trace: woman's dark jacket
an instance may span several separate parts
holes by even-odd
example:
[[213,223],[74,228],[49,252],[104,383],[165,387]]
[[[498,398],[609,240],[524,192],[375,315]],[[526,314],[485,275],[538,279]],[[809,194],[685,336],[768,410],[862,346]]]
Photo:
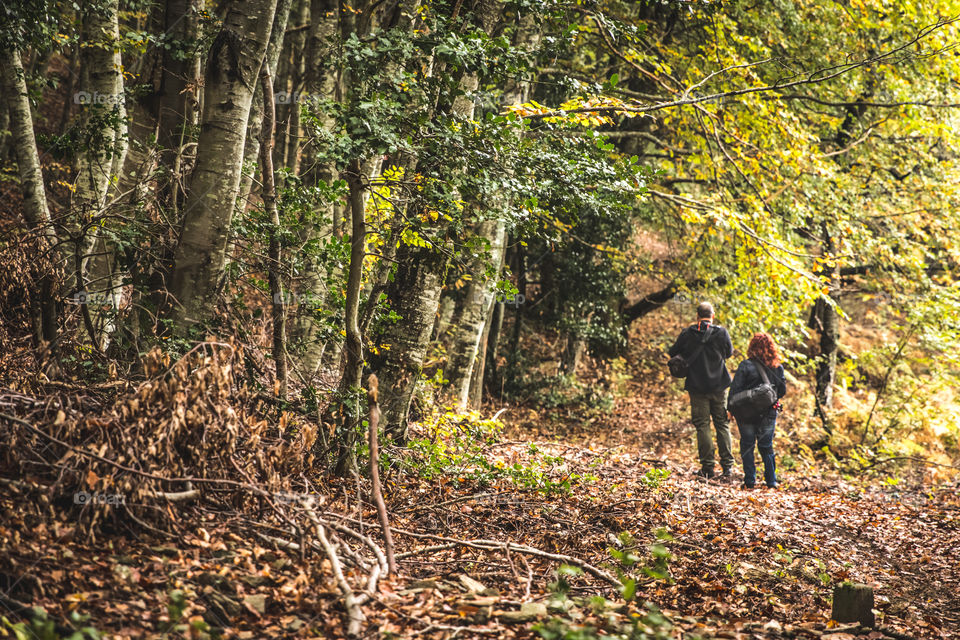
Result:
[[[728,392],[728,400],[738,392],[757,387],[764,382],[759,370],[762,365],[751,359],[747,359],[740,363]],[[776,392],[778,399],[786,395],[786,385],[784,367],[780,365],[774,369],[766,367],[767,377]],[[776,409],[772,406],[769,412],[757,418],[757,422],[770,417],[776,417]]]

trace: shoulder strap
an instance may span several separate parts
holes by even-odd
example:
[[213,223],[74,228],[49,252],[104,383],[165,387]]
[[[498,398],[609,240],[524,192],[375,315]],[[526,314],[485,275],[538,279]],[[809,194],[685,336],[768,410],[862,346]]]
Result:
[[753,362],[755,367],[759,373],[763,380],[765,384],[770,384],[769,378],[766,371],[766,366],[762,363],[751,358],[751,362]]

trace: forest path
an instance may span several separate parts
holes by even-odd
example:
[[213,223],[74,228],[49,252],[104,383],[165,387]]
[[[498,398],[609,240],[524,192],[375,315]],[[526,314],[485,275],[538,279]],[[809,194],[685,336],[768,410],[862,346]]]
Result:
[[[780,628],[789,633],[828,633],[833,586],[847,579],[875,587],[878,624],[891,631],[915,637],[960,637],[960,502],[956,490],[908,489],[824,471],[806,461],[789,458],[789,442],[801,417],[793,416],[780,427],[778,451],[782,483],[780,490],[740,490],[741,473],[730,483],[704,482],[691,475],[697,467],[692,426],[688,420],[686,397],[664,385],[633,382],[608,417],[557,426],[524,419],[522,430],[510,429],[511,435],[530,434],[542,453],[564,458],[566,473],[597,476],[574,486],[567,497],[543,499],[567,514],[568,522],[559,532],[566,553],[609,563],[611,539],[626,531],[635,541],[639,567],[657,568],[653,546],[666,531],[670,580],[638,580],[637,599],[650,599],[668,612],[676,625],[706,637],[766,634]],[[523,459],[523,445],[514,445],[507,458]],[[533,540],[550,545],[554,541],[537,536]],[[734,456],[740,451],[734,434]],[[542,443],[553,436],[557,444]]]

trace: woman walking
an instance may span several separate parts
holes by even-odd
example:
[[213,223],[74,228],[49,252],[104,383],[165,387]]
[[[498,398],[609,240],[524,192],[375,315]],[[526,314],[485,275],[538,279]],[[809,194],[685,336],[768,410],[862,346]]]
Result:
[[767,333],[756,333],[750,341],[747,353],[748,358],[739,365],[729,390],[728,401],[728,413],[730,408],[729,399],[743,391],[756,388],[766,383],[772,386],[777,399],[775,403],[755,415],[739,415],[735,409],[732,413],[737,420],[740,437],[740,450],[744,473],[743,488],[753,489],[756,481],[756,469],[754,457],[754,448],[758,448],[764,467],[764,480],[767,487],[776,488],[778,484],[775,469],[775,458],[773,443],[777,415],[781,407],[779,399],[786,394],[785,376],[776,345]]

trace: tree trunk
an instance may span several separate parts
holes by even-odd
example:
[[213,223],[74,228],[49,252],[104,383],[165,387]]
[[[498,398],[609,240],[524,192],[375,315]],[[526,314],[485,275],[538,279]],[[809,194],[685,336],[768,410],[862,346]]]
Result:
[[271,298],[273,350],[277,386],[276,393],[280,399],[287,399],[286,335],[282,280],[282,254],[280,240],[280,219],[277,207],[272,154],[275,129],[275,106],[270,67],[265,64],[261,72],[263,111],[261,139],[259,147],[263,186],[262,196],[265,213],[270,217],[271,227],[269,245],[268,279]]
[[[482,360],[484,354],[478,350],[490,310],[495,298],[494,282],[484,278],[485,262],[482,256],[477,256],[471,262],[469,271],[472,277],[467,286],[460,316],[453,321],[453,337],[444,373],[449,382],[449,395],[459,409],[464,410],[469,404],[470,381],[479,356]],[[486,220],[477,225],[476,234],[492,240],[490,251],[490,262],[497,266],[497,274],[494,278],[498,277],[504,243],[503,239],[504,223],[498,220]]]
[[[504,301],[491,299],[484,317],[486,318],[476,356],[478,360],[473,373],[469,393],[471,406],[480,407],[484,381],[488,377],[492,382],[497,376],[497,361],[505,308]],[[519,25],[514,33],[513,46],[531,52],[540,45],[541,33],[533,12],[528,12],[519,17]],[[508,106],[526,102],[529,98],[531,82],[519,79],[509,81],[500,100],[501,106]],[[499,225],[496,238],[499,242],[499,261],[497,273],[502,272],[504,262],[506,258],[506,249],[508,236],[504,225]],[[518,343],[521,324],[519,297],[514,307],[517,312],[515,327],[516,341]],[[521,294],[525,296],[525,274],[521,276],[524,284]],[[523,257],[521,252],[519,256],[521,268]]]
[[[311,102],[319,98],[342,100],[342,92],[336,67],[332,63],[339,32],[338,3],[333,0],[312,0],[310,7],[310,29],[307,41],[307,62],[305,88],[306,99]],[[320,370],[326,345],[321,340],[311,304],[299,304],[292,320],[291,338],[296,350],[299,367],[308,381]],[[324,150],[311,143],[305,149],[301,178],[306,185],[331,184],[339,177],[333,162],[323,158]],[[316,214],[319,221],[304,220],[300,240],[304,246],[335,231],[337,219],[342,216],[340,202],[322,204]],[[298,287],[303,300],[323,300],[326,295],[326,272],[313,256],[308,256]],[[334,126],[334,118],[327,113],[316,113],[321,127],[328,130]]]
[[[485,317],[484,325],[477,350],[474,366],[471,375],[469,390],[468,407],[475,409],[481,407],[484,382],[486,377],[487,356],[491,333],[495,333],[497,339],[499,339],[500,326],[493,323],[497,322],[502,323],[502,313],[497,314],[497,310],[502,308],[502,303],[498,302],[494,291],[490,291],[488,304],[484,311]],[[499,259],[496,265],[496,272],[499,276],[503,268],[507,235],[504,225],[500,224],[498,236],[494,241],[500,245]]]
[[[441,289],[447,264],[446,256],[432,247],[413,247],[402,245],[398,250],[398,268],[388,294],[391,306],[403,319],[387,329],[384,341],[390,345],[380,375],[382,393],[388,390],[383,401],[386,432],[398,443],[407,442],[407,418],[414,391],[421,375],[424,359],[438,308]],[[483,313],[476,311],[483,306],[483,298],[477,290],[473,299],[466,299],[464,309],[471,309],[472,326],[456,339],[454,363],[458,403],[466,404],[473,361],[482,331]],[[459,79],[457,92],[452,100],[442,94],[437,95],[437,111],[447,108],[457,119],[470,120],[474,117],[475,103],[472,93],[479,87],[479,75],[467,72]],[[492,33],[501,17],[498,3],[481,0],[475,4],[477,24],[488,33]],[[441,99],[447,100],[447,106],[441,106]]]
[[[57,237],[52,224],[46,199],[42,170],[33,127],[33,121],[21,58],[19,52],[11,48],[0,52],[0,78],[7,108],[12,143],[16,157],[23,201],[23,215],[29,229],[41,236],[41,246],[52,266],[62,263],[58,258]],[[58,319],[57,308],[53,290],[54,274],[47,271],[40,282],[39,317],[35,326],[39,331],[36,336],[37,342],[53,343],[57,335]]]
[[[260,152],[261,143],[260,136],[264,124],[266,106],[263,101],[264,89],[261,82],[256,87],[248,121],[247,134],[245,143],[243,164],[244,172],[241,178],[241,184],[238,200],[238,207],[243,208],[247,206],[252,190],[252,186],[256,171],[256,164],[259,160],[262,172],[263,161]],[[277,69],[291,8],[292,0],[279,0],[263,65],[271,71],[271,81],[277,81],[273,72]],[[276,114],[276,105],[274,100],[274,112]],[[276,127],[274,122],[273,131]]]
[[85,126],[101,130],[103,138],[90,138],[76,160],[77,177],[71,205],[74,213],[79,215],[80,225],[102,215],[111,178],[116,173],[114,169],[122,165],[121,139],[126,130],[126,113],[123,90],[122,63],[119,51],[118,0],[106,0],[102,7],[85,12],[82,19],[81,67],[83,71],[82,89],[73,98],[85,107],[82,119]]
[[401,243],[397,250],[397,270],[387,293],[390,308],[402,318],[395,323],[387,326],[378,342],[389,346],[377,371],[381,384],[381,402],[385,432],[396,442],[403,443],[407,441],[407,417],[415,388],[420,376],[436,314],[447,261],[445,255],[428,247],[417,247]]
[[[337,439],[338,451],[335,473],[343,476],[356,467],[355,450],[359,418],[361,414],[360,399],[360,384],[364,362],[362,337],[359,325],[359,307],[363,270],[363,264],[366,253],[366,225],[363,198],[362,170],[360,162],[356,160],[351,163],[347,174],[351,220],[351,254],[345,298],[345,322],[346,340],[343,352],[343,372],[339,386],[338,395],[341,400]],[[356,404],[351,406],[350,397],[356,398]]]
[[[299,173],[298,162],[298,155],[300,140],[300,99],[307,70],[307,45],[308,33],[303,29],[292,34],[291,39],[290,56],[287,69],[290,81],[285,111],[286,122],[284,127],[286,134],[278,139],[278,145],[275,151],[275,160],[295,173]],[[298,0],[293,12],[297,19],[297,24],[306,24],[311,18],[311,0]],[[354,2],[352,8],[363,12],[362,3]]]
[[[93,327],[101,330],[106,340],[112,335],[114,314],[119,302],[119,277],[115,270],[114,250],[100,231],[112,178],[120,173],[126,153],[127,141],[126,113],[122,62],[119,47],[118,0],[107,0],[103,6],[85,12],[82,17],[81,63],[83,71],[82,90],[75,95],[78,101],[85,105],[82,120],[87,138],[76,160],[77,177],[71,200],[71,210],[75,217],[73,238],[80,261],[76,270],[74,283],[77,292],[85,292],[87,285],[86,278],[88,271],[93,276],[95,297],[85,296],[80,299],[83,315],[93,317]],[[90,337],[99,349],[99,336],[94,332]],[[104,309],[106,302],[112,308]]]
[[[834,301],[824,296],[819,299],[814,308],[810,325],[819,331],[819,354],[816,375],[816,396],[818,412],[825,426],[830,423],[826,413],[832,406],[833,393],[836,373],[839,335],[839,319]],[[836,294],[839,290],[839,270],[835,267],[823,266],[820,275],[827,277],[827,286],[831,294]],[[834,241],[825,222],[822,226],[822,239],[825,258],[832,259],[835,245]]]
[[492,311],[492,318],[490,322],[490,333],[487,342],[485,361],[485,365],[483,373],[484,380],[480,381],[481,389],[483,384],[489,385],[492,389],[496,388],[500,375],[498,368],[499,349],[501,337],[503,333],[503,325],[505,306],[503,300],[495,300]]
[[[120,193],[130,193],[129,199],[136,207],[155,201],[158,206],[166,206],[172,219],[179,224],[177,212],[183,203],[179,186],[183,180],[182,157],[189,133],[197,121],[198,88],[200,81],[196,66],[200,56],[182,56],[161,45],[150,45],[131,83],[135,90],[130,106],[129,143],[122,171],[118,177]],[[131,296],[127,317],[122,327],[128,340],[127,357],[139,364],[139,354],[145,351],[141,344],[141,336],[155,333],[156,311],[160,304],[163,281],[173,257],[167,246],[157,260],[136,264],[142,253],[128,247],[125,258],[130,270]],[[155,7],[148,20],[148,29],[167,34],[175,41],[189,43],[198,39],[200,0],[169,0],[161,6]],[[159,165],[164,169],[155,182],[150,177]]]
[[76,91],[77,73],[79,69],[79,64],[80,44],[76,43],[72,48],[67,65],[68,74],[67,83],[65,87],[65,94],[67,98],[64,102],[61,112],[58,130],[62,135],[67,130],[67,126],[72,112],[72,106],[74,102],[73,97]]
[[479,342],[475,362],[473,367],[469,384],[468,397],[466,408],[473,409],[479,409],[482,404],[487,357],[486,359],[487,349],[496,302],[495,295],[486,311],[484,326]]
[[266,49],[278,0],[238,0],[230,5],[219,34],[211,46],[206,68],[202,127],[198,142],[198,152],[185,209],[180,240],[175,253],[174,268],[169,289],[177,304],[171,313],[178,332],[182,333],[194,323],[207,320],[211,316],[224,271],[231,219],[240,183],[246,129],[255,86]]
[[832,408],[833,390],[835,381],[837,360],[839,332],[839,320],[837,312],[833,304],[822,297],[816,304],[815,315],[817,327],[819,334],[819,355],[816,376],[816,393],[818,404],[824,409]]

